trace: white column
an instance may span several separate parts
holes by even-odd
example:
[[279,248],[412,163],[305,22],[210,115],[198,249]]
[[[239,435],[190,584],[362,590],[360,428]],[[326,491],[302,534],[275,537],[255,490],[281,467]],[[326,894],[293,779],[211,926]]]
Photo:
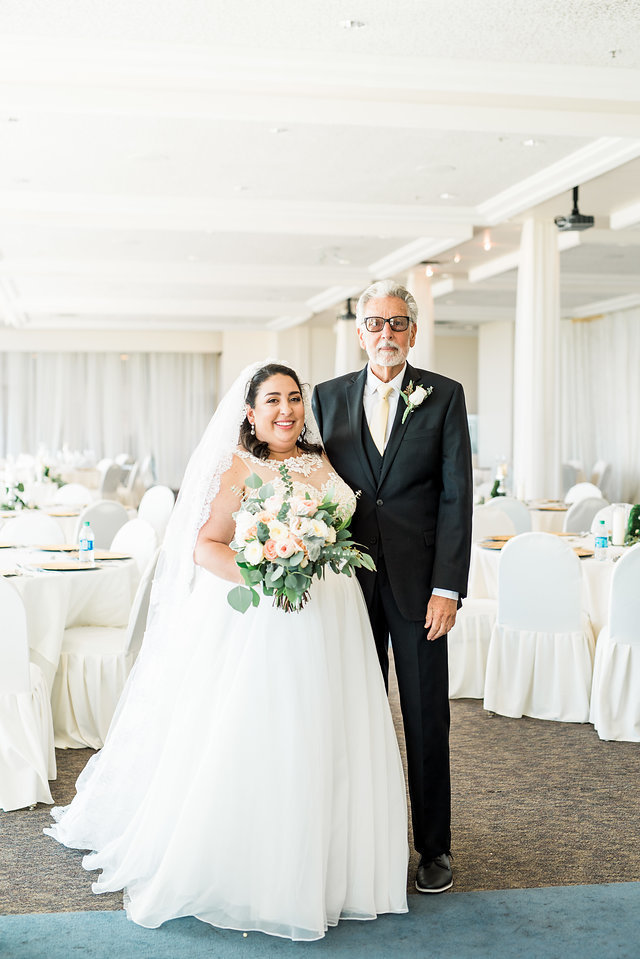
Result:
[[560,495],[561,487],[560,465],[559,362],[559,264],[557,231],[553,223],[529,218],[523,225],[518,276],[514,359],[514,491],[520,499],[554,498]]
[[334,376],[339,376],[362,368],[363,364],[361,350],[356,330],[356,323],[354,319],[338,319],[334,327],[335,339],[335,351]]
[[416,341],[414,346],[410,352],[409,361],[419,368],[435,370],[435,345],[434,306],[430,278],[426,276],[425,267],[421,266],[413,269],[409,272],[406,287],[413,296],[418,306],[418,321]]

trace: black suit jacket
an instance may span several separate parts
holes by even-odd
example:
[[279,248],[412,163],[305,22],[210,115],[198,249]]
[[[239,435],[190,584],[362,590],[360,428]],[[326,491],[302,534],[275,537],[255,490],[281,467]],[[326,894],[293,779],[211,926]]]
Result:
[[[457,591],[462,598],[466,593],[471,543],[472,477],[469,432],[462,386],[452,379],[407,365],[403,382],[403,390],[411,380],[414,386],[434,387],[430,395],[400,424],[406,407],[401,397],[378,479],[366,455],[363,442],[363,395],[368,368],[319,384],[313,392],[313,407],[326,450],[334,469],[353,489],[362,491],[351,527],[354,540],[366,548],[376,561],[382,551],[394,597],[403,617],[416,621],[424,619],[432,587]],[[368,603],[372,597],[375,574],[359,570],[359,578]]]

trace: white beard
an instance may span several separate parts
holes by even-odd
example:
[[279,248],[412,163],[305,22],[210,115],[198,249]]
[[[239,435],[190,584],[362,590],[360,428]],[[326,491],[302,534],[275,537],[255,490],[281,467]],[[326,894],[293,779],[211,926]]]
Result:
[[406,360],[408,355],[409,349],[403,349],[395,344],[392,351],[386,350],[383,351],[378,348],[383,344],[378,344],[376,348],[367,349],[368,356],[371,363],[383,367],[401,366]]

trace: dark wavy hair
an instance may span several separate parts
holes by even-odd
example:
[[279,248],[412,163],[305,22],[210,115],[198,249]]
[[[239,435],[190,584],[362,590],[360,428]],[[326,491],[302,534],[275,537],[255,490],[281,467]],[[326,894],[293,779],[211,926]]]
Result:
[[[302,396],[302,386],[295,371],[281,364],[272,363],[260,368],[248,383],[244,402],[253,409],[260,386],[271,377],[278,374],[290,377],[296,384]],[[268,444],[251,433],[251,425],[246,416],[240,427],[239,438],[239,445],[256,457],[262,459],[268,459],[270,451]],[[322,453],[322,446],[308,442],[305,438],[306,429],[306,423],[296,442],[297,447],[304,453]]]

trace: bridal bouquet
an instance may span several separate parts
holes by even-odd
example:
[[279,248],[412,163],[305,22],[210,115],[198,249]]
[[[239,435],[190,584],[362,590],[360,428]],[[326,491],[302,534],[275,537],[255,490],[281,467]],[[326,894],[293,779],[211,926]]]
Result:
[[259,587],[265,596],[273,596],[273,605],[285,611],[299,611],[307,601],[313,577],[322,578],[327,565],[335,572],[351,576],[353,569],[360,566],[373,571],[375,566],[370,556],[358,550],[350,537],[347,521],[338,516],[338,506],[330,489],[321,501],[306,493],[304,497],[296,494],[287,467],[283,464],[279,470],[284,483],[284,493],[276,493],[273,484],[264,482],[255,472],[244,482],[251,492],[244,497],[240,509],[233,515],[236,522],[234,538],[230,545],[237,553],[236,562],[242,573],[246,585],[233,588],[226,597],[233,608],[243,613],[252,605],[257,606],[260,601]]

